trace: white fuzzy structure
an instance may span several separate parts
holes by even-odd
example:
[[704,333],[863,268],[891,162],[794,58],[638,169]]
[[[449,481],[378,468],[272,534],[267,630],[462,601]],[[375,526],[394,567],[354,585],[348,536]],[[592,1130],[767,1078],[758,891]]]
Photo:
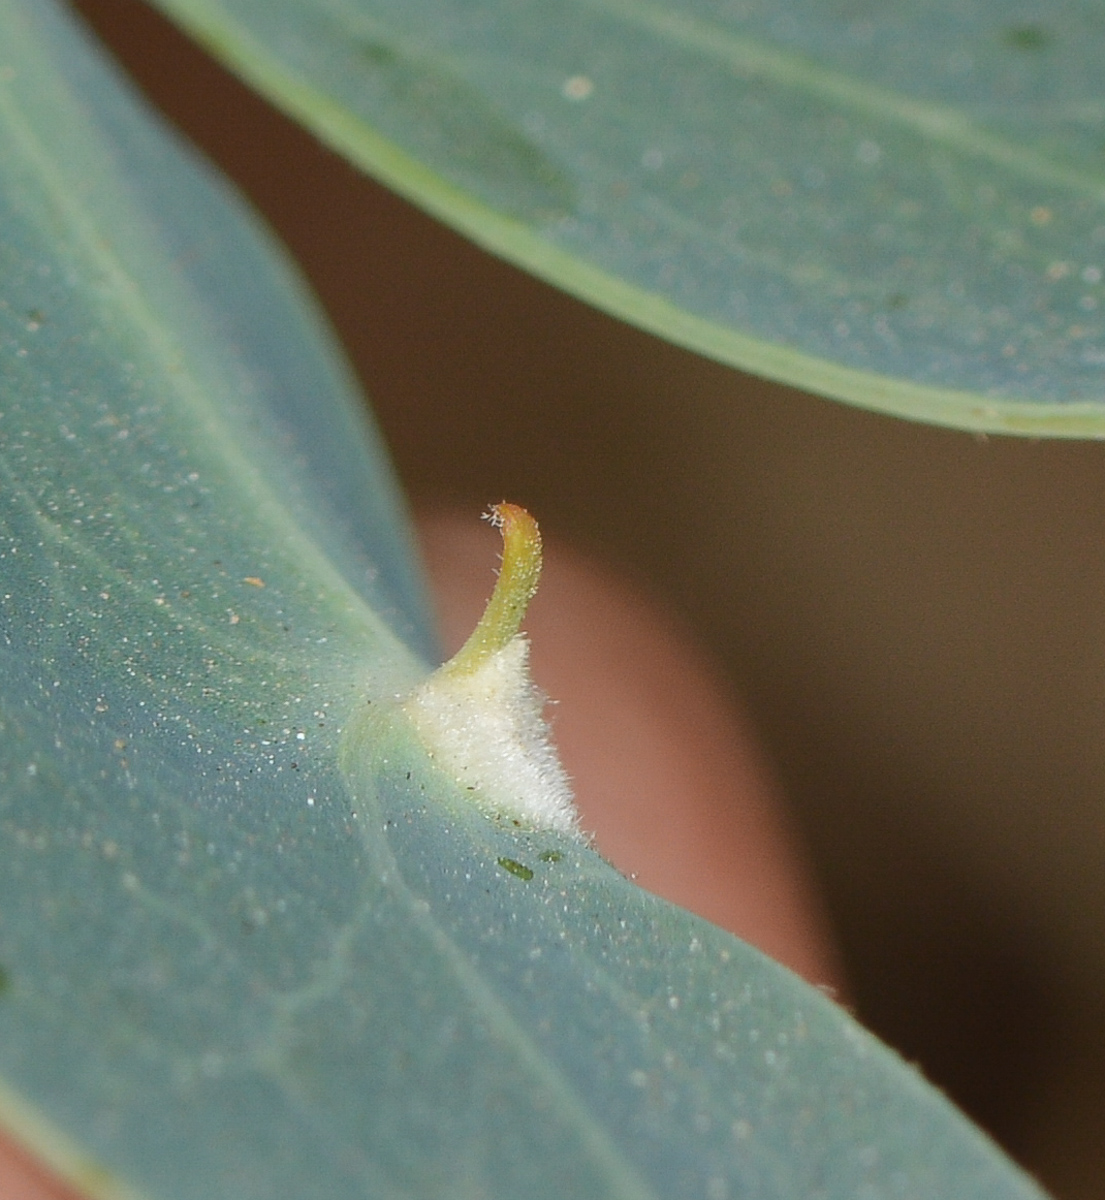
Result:
[[579,832],[570,783],[552,744],[543,711],[546,698],[532,682],[528,668],[529,643],[521,633],[474,669],[463,673],[440,669],[413,692],[403,705],[436,763],[472,794],[473,802],[490,814],[515,818],[531,828]]

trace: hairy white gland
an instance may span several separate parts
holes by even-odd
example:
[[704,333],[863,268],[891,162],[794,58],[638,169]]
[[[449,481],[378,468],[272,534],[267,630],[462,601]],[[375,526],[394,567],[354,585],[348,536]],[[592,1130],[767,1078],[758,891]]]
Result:
[[578,822],[569,779],[556,754],[543,713],[546,697],[534,684],[528,669],[529,644],[524,634],[517,635],[464,672],[450,671],[448,663],[432,675],[406,699],[403,706],[436,764],[470,792],[476,805],[490,815],[511,819],[531,828],[578,833]]

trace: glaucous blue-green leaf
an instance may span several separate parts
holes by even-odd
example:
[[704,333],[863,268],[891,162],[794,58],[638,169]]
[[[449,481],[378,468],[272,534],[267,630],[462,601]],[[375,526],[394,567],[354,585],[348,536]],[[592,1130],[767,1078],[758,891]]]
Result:
[[393,700],[426,674],[427,625],[387,471],[311,307],[239,202],[136,104],[51,0],[0,0],[0,1012],[0,1121],[91,1196],[153,1200],[456,1200],[680,1200],[851,1200],[856,1196],[1039,1200],[1034,1186],[924,1082],[823,996],[721,931],[634,888],[574,835],[540,833],[486,817],[419,747]]
[[1105,435],[1105,113],[1099,81],[1105,50],[1105,13],[1095,0],[1059,0],[1040,9],[992,1],[928,0],[855,6],[824,0],[437,0],[154,0],[248,79],[354,161],[481,243],[568,290],[663,337],[754,372],[871,408],[968,428],[1066,436]]

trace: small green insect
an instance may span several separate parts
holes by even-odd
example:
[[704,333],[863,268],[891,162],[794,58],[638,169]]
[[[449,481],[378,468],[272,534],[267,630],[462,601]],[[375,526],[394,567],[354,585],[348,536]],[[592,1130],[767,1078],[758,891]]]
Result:
[[497,860],[498,865],[511,874],[525,881],[532,880],[534,873],[532,869],[517,861],[507,857],[499,857]]

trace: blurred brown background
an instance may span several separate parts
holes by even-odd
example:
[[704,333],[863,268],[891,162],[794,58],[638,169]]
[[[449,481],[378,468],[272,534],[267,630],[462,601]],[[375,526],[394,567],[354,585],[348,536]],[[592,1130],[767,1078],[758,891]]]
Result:
[[860,1015],[957,1098],[1063,1198],[1105,1198],[1105,451],[1105,445],[982,439],[867,414],[742,375],[651,339],[537,283],[454,236],[346,166],[232,80],[137,0],[79,0],[79,6],[160,106],[239,182],[291,248],[313,282],[361,373],[414,502],[479,508],[505,496],[531,506],[546,527],[620,566],[689,618],[747,696],[808,836],[843,944]]

